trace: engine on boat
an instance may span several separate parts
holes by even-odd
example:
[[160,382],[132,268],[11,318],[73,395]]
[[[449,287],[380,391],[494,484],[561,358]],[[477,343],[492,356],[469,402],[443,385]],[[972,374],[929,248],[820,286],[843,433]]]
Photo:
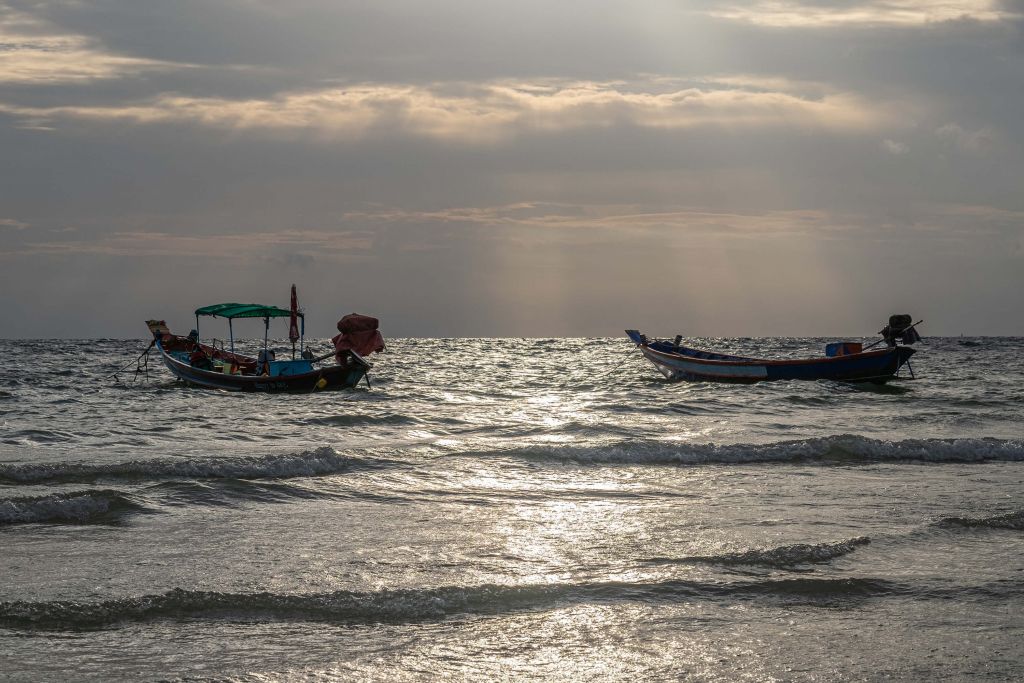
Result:
[[912,321],[912,316],[908,314],[895,314],[890,316],[888,324],[879,332],[890,347],[894,347],[899,343],[909,345],[922,340]]

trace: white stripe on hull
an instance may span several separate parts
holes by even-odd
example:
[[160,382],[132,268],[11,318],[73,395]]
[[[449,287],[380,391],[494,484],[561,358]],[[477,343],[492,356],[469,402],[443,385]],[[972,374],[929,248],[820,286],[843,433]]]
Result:
[[652,353],[645,347],[640,347],[643,353],[662,373],[667,379],[677,379],[687,376],[697,376],[728,379],[744,379],[757,380],[767,378],[767,370],[765,366],[751,365],[739,365],[723,364],[686,360],[679,357],[671,357],[661,354]]

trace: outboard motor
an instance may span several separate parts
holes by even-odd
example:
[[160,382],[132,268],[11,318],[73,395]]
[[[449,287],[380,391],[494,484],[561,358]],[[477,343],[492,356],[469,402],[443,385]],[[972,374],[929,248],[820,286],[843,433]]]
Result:
[[895,347],[899,342],[906,346],[922,340],[912,323],[912,316],[908,314],[895,314],[890,316],[888,324],[879,332],[890,347]]

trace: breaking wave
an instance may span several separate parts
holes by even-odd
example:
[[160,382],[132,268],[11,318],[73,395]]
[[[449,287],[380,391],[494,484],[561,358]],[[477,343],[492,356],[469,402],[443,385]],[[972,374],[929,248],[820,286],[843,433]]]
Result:
[[0,499],[0,525],[6,525],[48,522],[81,523],[95,522],[111,518],[119,514],[147,509],[118,491],[93,490],[43,496]]
[[885,580],[848,578],[840,579],[802,578],[753,582],[711,583],[672,581],[648,584],[615,582],[580,584],[541,584],[514,586],[489,585],[361,592],[340,591],[322,594],[228,593],[176,589],[162,594],[116,599],[99,602],[55,601],[34,602],[24,601],[0,602],[0,625],[19,628],[68,629],[101,627],[119,623],[169,619],[250,619],[366,623],[395,623],[442,619],[461,614],[493,615],[514,611],[552,608],[572,603],[626,601],[673,601],[699,599],[771,599],[826,605],[905,592],[905,588]]
[[619,442],[607,445],[584,447],[538,445],[509,451],[504,454],[532,458],[569,460],[585,463],[616,464],[668,464],[691,465],[811,462],[883,462],[910,461],[948,463],[967,463],[993,461],[1024,461],[1024,440],[1008,440],[989,438],[883,440],[854,435],[836,435],[763,444],[690,444],[648,439]]
[[231,507],[250,502],[275,503],[289,502],[298,499],[336,497],[330,493],[273,481],[252,481],[236,479],[224,479],[222,480],[192,481],[169,480],[150,485],[145,489],[146,493],[159,496],[162,504],[173,506],[186,506],[197,505]]
[[741,565],[765,566],[782,569],[792,569],[802,565],[824,563],[853,552],[859,546],[867,545],[871,540],[867,537],[858,537],[836,543],[806,544],[796,544],[761,550],[754,550],[738,553],[730,553],[712,556],[697,556],[681,558],[652,558],[645,561],[651,563],[696,564]]
[[942,519],[937,522],[938,526],[948,527],[987,528],[995,529],[1024,530],[1024,510],[1019,510],[1006,514],[981,518],[959,517],[950,517]]
[[321,476],[342,472],[353,467],[355,460],[325,446],[309,451],[284,455],[249,456],[225,458],[205,458],[159,459],[103,464],[71,463],[0,464],[0,482],[24,484],[78,482],[100,479],[140,479],[181,477],[196,478],[229,478],[246,479]]

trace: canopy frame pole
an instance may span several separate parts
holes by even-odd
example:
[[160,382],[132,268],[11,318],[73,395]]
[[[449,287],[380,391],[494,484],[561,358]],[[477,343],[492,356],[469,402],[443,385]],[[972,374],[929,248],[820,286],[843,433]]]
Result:
[[233,319],[228,318],[229,322],[229,335],[230,341],[231,351],[232,355],[235,351],[233,335]]
[[268,315],[263,318],[263,357],[269,362],[270,359],[267,357],[266,346],[266,339],[270,334],[270,316]]
[[196,319],[196,334],[197,332],[196,343],[198,344],[200,340],[199,329],[200,329],[199,320],[199,316],[197,313],[195,317]]
[[300,356],[304,349],[304,315],[300,317],[300,325]]

